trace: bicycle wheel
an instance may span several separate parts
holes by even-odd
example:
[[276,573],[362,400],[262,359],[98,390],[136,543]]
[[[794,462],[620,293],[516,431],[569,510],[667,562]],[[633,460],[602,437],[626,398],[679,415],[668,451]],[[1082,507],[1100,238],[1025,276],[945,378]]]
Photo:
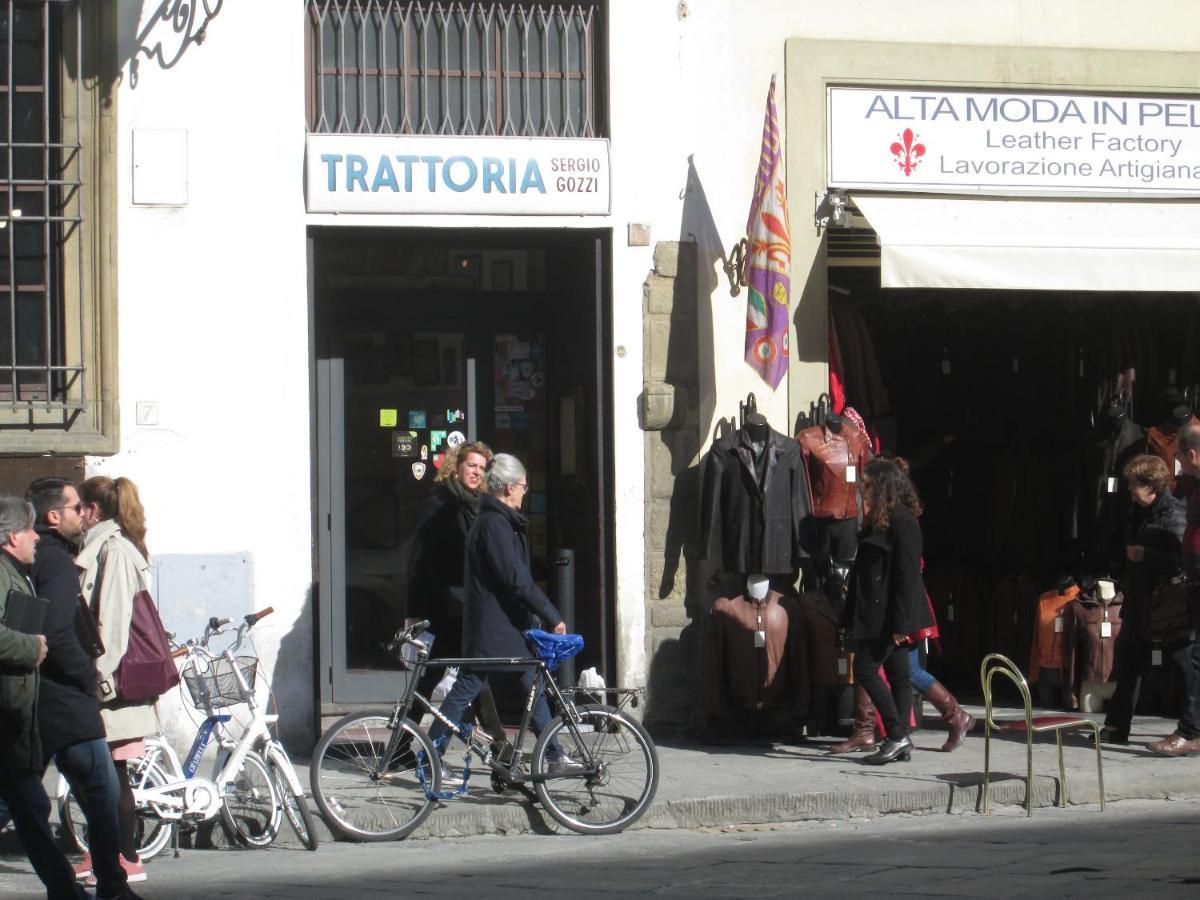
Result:
[[229,782],[223,785],[223,801],[220,811],[221,822],[229,838],[243,846],[257,848],[268,846],[277,835],[282,813],[266,764],[258,753],[249,750],[240,769]]
[[303,789],[293,792],[284,767],[291,769],[291,764],[282,748],[276,745],[268,749],[267,762],[284,815],[302,844],[310,851],[317,850],[319,838],[314,820]]
[[[174,824],[157,816],[151,805],[139,804],[137,808],[136,838],[140,860],[146,861],[158,854],[170,841]],[[88,827],[83,812],[71,791],[59,803],[59,817],[64,831],[71,839],[80,852],[89,852]],[[128,773],[131,784],[137,789],[161,787],[169,782],[168,777],[158,764],[135,760],[128,764]]]
[[[441,769],[436,752],[426,734],[412,720],[404,719],[394,742],[387,714],[352,714],[336,722],[320,740],[314,752],[311,768],[311,784],[314,799],[327,822],[345,838],[362,841],[378,841],[403,838],[413,831],[427,816],[434,806],[425,789],[435,792],[441,789]],[[390,743],[395,744],[389,759],[385,759]]]
[[579,706],[578,738],[561,716],[553,720],[543,732],[534,748],[531,770],[535,776],[548,773],[550,741],[556,737],[567,754],[593,772],[551,777],[535,783],[535,791],[544,808],[556,820],[568,828],[584,834],[608,834],[620,832],[639,818],[648,808],[656,791],[658,779],[658,762],[654,743],[640,723],[611,707],[600,705]]

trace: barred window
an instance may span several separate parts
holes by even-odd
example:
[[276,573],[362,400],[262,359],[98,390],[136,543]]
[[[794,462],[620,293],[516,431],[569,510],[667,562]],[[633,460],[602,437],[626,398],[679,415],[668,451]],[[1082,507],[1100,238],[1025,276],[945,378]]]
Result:
[[306,0],[309,35],[309,131],[319,133],[357,133],[586,137],[603,136],[597,63],[601,56],[602,9],[599,0],[573,4],[518,2],[514,3],[402,2],[395,0]]
[[111,31],[111,4],[89,4],[80,0],[0,0],[0,438],[7,452],[100,452],[113,448],[111,429],[106,429],[100,361],[105,326],[112,311],[100,305],[101,289],[103,264],[98,263],[95,202],[101,157],[96,138],[101,133],[98,98],[114,66],[103,67],[97,42]]

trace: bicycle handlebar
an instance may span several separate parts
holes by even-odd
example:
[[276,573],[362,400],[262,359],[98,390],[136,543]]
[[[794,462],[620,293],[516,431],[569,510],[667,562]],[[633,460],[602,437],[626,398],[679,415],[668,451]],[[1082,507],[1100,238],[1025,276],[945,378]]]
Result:
[[409,644],[420,650],[428,650],[428,646],[414,636],[423,632],[429,628],[432,623],[428,620],[421,620],[408,627],[396,632],[392,639],[387,645],[388,652],[394,652],[400,645]]

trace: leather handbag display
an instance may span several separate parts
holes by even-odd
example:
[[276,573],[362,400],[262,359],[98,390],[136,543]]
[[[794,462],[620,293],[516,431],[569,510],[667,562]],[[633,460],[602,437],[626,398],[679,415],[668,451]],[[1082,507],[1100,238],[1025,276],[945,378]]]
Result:
[[1189,628],[1189,587],[1185,578],[1180,576],[1174,578],[1161,580],[1151,593],[1144,618],[1143,635],[1145,639],[1154,643],[1169,643],[1186,639]]

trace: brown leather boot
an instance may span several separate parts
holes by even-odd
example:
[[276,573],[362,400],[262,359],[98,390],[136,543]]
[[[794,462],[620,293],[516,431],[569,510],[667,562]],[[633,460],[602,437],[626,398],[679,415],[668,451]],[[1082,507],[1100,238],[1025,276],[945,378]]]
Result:
[[876,747],[875,724],[876,710],[865,689],[860,686],[855,686],[855,711],[854,726],[851,736],[845,741],[832,746],[828,751],[832,754],[843,754],[863,750],[872,750]]
[[959,706],[955,697],[939,682],[935,681],[925,696],[941,714],[948,727],[948,738],[940,751],[951,752],[960,746],[964,737],[976,724],[974,718]]

